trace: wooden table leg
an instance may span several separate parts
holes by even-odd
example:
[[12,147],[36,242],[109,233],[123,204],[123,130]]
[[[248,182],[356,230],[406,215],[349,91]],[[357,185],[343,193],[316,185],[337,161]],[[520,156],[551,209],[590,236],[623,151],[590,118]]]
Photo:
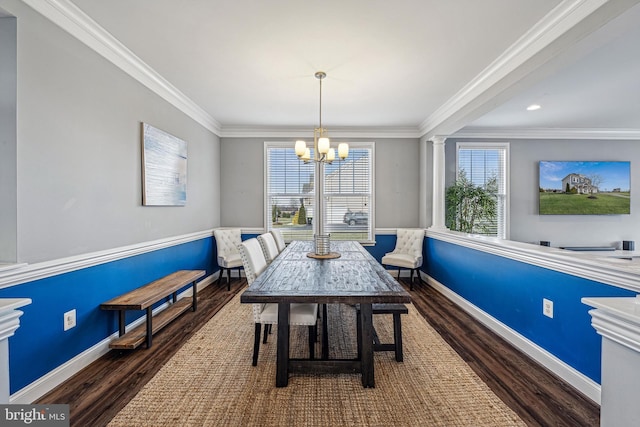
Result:
[[361,343],[361,370],[363,387],[375,387],[374,372],[374,363],[373,358],[374,354],[373,347],[373,334],[372,311],[372,305],[370,304],[360,304],[360,323],[361,331],[360,335]]
[[323,360],[328,360],[329,356],[328,339],[328,329],[327,304],[322,304],[323,308],[322,319],[322,328],[323,326],[322,333],[322,354],[321,356]]
[[288,384],[289,358],[289,323],[290,303],[278,303],[278,324],[277,347],[277,360],[276,383],[276,387],[286,387]]

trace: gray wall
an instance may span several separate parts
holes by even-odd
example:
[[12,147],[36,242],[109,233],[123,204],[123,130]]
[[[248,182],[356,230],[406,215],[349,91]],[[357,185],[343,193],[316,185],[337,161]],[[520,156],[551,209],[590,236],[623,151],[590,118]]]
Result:
[[[541,239],[551,241],[552,246],[591,246],[620,245],[621,240],[634,240],[640,242],[640,198],[635,191],[640,184],[640,141],[573,140],[505,140],[497,142],[510,142],[510,240],[538,243]],[[540,160],[631,161],[631,215],[538,215],[539,164]],[[455,179],[455,151],[456,139],[446,139],[446,186]]]
[[[340,141],[352,142],[356,141],[375,142],[375,228],[419,227],[419,198],[420,158],[419,139],[394,139],[362,138],[360,139],[340,139]],[[221,157],[223,161],[221,165],[221,225],[264,228],[264,141],[287,141],[293,146],[296,138],[222,138]]]
[[17,77],[16,38],[16,17],[1,17],[0,22],[0,262],[15,262],[17,258],[17,196],[16,181],[17,177],[16,164],[17,160],[16,145],[16,82]]
[[[210,229],[219,225],[220,173],[220,142],[218,137],[201,126],[96,53],[20,2],[3,1],[2,6],[18,18],[18,199],[18,261],[31,263],[92,252]],[[188,142],[188,186],[186,207],[144,207],[141,203],[141,122],[146,122]]]

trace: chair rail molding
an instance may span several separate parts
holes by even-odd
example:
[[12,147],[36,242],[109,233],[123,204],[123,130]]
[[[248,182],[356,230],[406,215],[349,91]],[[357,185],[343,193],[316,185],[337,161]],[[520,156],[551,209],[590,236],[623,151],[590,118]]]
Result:
[[0,270],[0,289],[70,272],[150,252],[214,236],[213,229],[162,239],[96,252],[65,258],[33,264],[23,264],[7,270]]
[[507,258],[567,274],[633,291],[640,293],[640,273],[629,264],[631,263],[609,256],[603,256],[587,252],[574,252],[557,248],[541,246],[529,243],[511,241],[490,237],[451,231],[427,229],[427,237],[447,242]]

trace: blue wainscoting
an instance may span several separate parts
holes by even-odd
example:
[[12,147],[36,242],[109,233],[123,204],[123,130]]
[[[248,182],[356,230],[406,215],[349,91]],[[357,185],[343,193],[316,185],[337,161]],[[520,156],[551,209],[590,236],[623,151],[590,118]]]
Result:
[[[219,270],[214,236],[126,258],[1,289],[0,298],[16,298],[27,297],[32,299],[32,304],[21,309],[24,313],[20,319],[20,327],[14,336],[9,339],[10,359],[10,393],[15,393],[107,338],[118,330],[116,312],[99,310],[100,304],[116,296],[136,288],[180,269],[206,269],[208,277]],[[378,261],[395,247],[396,235],[376,235],[376,245],[365,247]],[[63,332],[63,313],[76,308],[77,327]],[[145,314],[132,311],[127,313],[127,323],[131,323]],[[253,233],[242,234],[242,240],[258,236]]]
[[[599,384],[601,373],[601,338],[591,325],[590,308],[580,302],[582,297],[623,297],[636,296],[633,292],[616,287],[566,274],[435,239],[427,238],[425,244],[425,264],[422,269],[430,276],[488,314],[535,343]],[[542,314],[542,298],[552,300],[554,305],[554,318],[548,318]]]
[[382,257],[387,253],[393,251],[395,247],[397,235],[376,235],[375,238],[376,244],[372,246],[364,246],[378,262],[381,262]]
[[[29,297],[33,303],[21,309],[24,313],[20,319],[20,327],[14,336],[9,339],[10,361],[10,392],[15,393],[106,338],[118,330],[117,312],[99,310],[99,305],[114,297],[180,269],[194,269],[207,270],[207,276],[218,270],[213,237],[210,237],[123,259],[6,288],[0,290],[0,298]],[[76,308],[77,316],[77,327],[63,332],[63,313]],[[128,323],[142,316],[145,312],[132,312],[127,318]]]

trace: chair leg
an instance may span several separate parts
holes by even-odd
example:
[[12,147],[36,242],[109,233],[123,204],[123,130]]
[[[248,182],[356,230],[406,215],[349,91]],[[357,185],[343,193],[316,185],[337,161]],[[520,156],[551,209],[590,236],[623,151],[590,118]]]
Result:
[[394,334],[395,352],[395,358],[397,362],[403,362],[402,334],[401,321],[401,313],[393,313]]
[[413,290],[413,281],[414,269],[411,269],[410,276],[410,290]]
[[397,279],[399,282],[400,278],[400,271],[401,271],[400,267],[398,267]]
[[261,323],[255,323],[255,331],[254,344],[253,359],[252,366],[257,366],[258,357],[260,342]]
[[230,275],[231,269],[227,269],[227,288],[229,292],[230,290],[230,279],[231,281]]
[[220,272],[219,277],[216,283],[216,285],[219,285],[221,281],[224,274],[224,267],[220,267]]
[[271,325],[269,324],[265,324],[264,327],[263,340],[263,344],[265,344],[267,343],[267,339],[268,335],[270,332]]

